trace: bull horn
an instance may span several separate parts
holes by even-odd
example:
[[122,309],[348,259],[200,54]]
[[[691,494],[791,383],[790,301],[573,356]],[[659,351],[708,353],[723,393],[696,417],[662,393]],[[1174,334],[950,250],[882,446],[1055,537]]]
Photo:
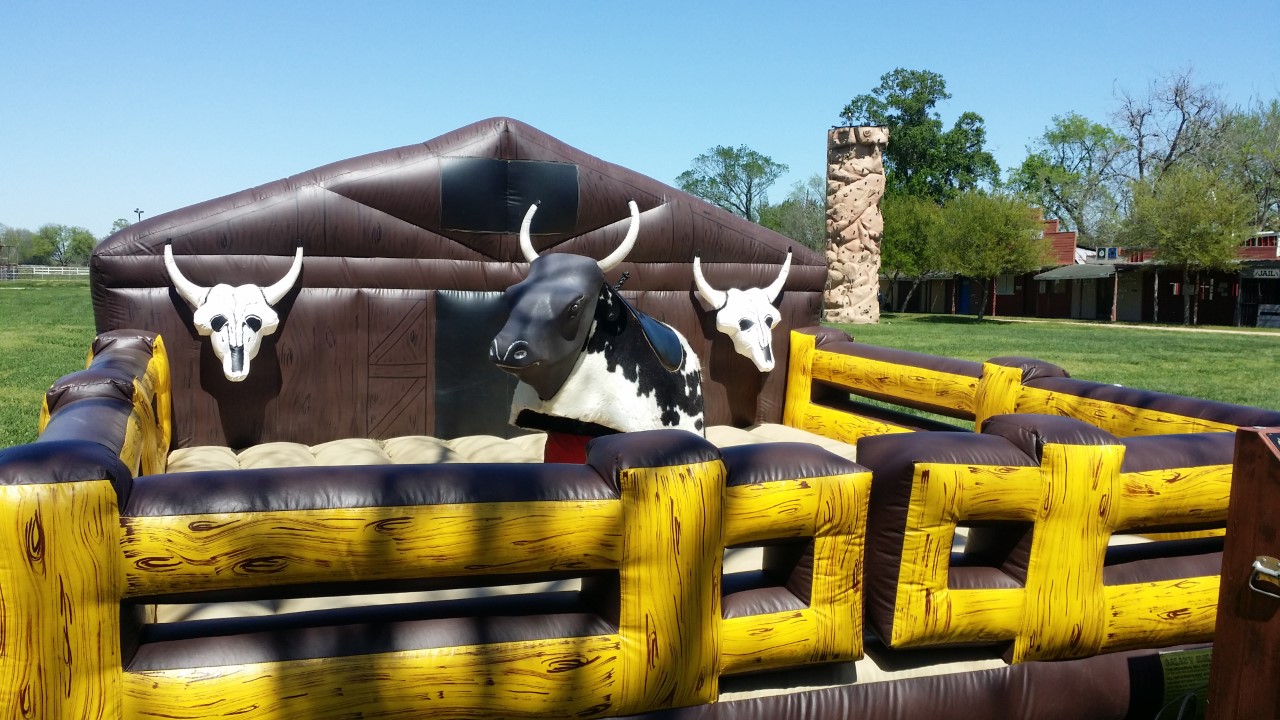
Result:
[[300,240],[291,267],[281,280],[262,290],[264,297],[269,305],[274,306],[285,296],[297,281],[302,267],[303,249]]
[[169,276],[175,288],[181,297],[193,308],[199,307],[205,300],[209,289],[198,285],[187,279],[178,268],[171,249],[172,242],[168,241],[165,246],[164,253],[164,263]]
[[530,229],[533,216],[537,208],[537,203],[530,205],[522,222],[519,239],[520,239],[520,247],[526,262],[532,263],[539,255],[533,247],[530,235]]
[[638,236],[639,226],[639,211],[636,202],[632,199],[629,203],[631,219],[628,231],[621,244],[608,256],[598,262],[600,269],[607,273],[620,265],[632,248]]
[[727,303],[727,292],[714,289],[706,280],[701,270],[700,263],[700,256],[695,254],[693,265],[693,270],[695,282],[698,294],[712,308],[716,310],[722,309]]
[[787,279],[792,258],[792,252],[789,250],[785,261],[778,276],[765,290],[767,296],[771,304],[775,303]]

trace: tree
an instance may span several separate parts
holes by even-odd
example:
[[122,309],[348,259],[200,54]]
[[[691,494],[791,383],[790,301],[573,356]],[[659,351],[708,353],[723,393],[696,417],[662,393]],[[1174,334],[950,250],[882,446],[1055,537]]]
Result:
[[903,278],[911,278],[912,284],[897,308],[898,313],[904,311],[924,276],[931,272],[943,269],[943,259],[938,250],[938,237],[941,217],[939,207],[929,199],[908,195],[885,196],[881,202],[884,227],[881,245],[881,270],[896,283]]
[[848,124],[888,126],[892,140],[885,150],[886,195],[907,194],[931,198],[940,204],[959,192],[997,183],[999,171],[994,157],[984,149],[985,127],[983,117],[973,112],[962,112],[952,129],[944,131],[940,116],[934,109],[939,102],[950,99],[943,76],[930,71],[899,68],[882,76],[879,85],[869,93],[854,97],[839,115]]
[[60,225],[51,223],[42,226],[36,231],[31,244],[31,256],[27,261],[37,264],[66,265],[86,265],[97,241],[90,231],[81,227]]
[[1121,108],[1116,114],[1116,119],[1126,137],[1130,151],[1127,158],[1130,179],[1142,181],[1166,171],[1182,160],[1194,160],[1212,148],[1222,129],[1224,118],[1224,105],[1216,86],[1195,84],[1191,69],[1150,82],[1146,96],[1134,96],[1126,91],[1121,93]]
[[34,235],[31,231],[24,228],[15,228],[0,224],[0,245],[4,246],[5,250],[0,256],[0,262],[24,263],[30,254]]
[[698,196],[728,211],[754,222],[758,219],[760,207],[767,203],[766,191],[789,167],[742,145],[738,148],[718,146],[694,158],[691,169],[680,174],[676,179],[677,186],[685,191]]
[[776,205],[764,205],[759,209],[759,223],[819,252],[826,248],[826,212],[825,181],[822,176],[814,174],[804,181],[795,183],[786,200]]
[[1001,274],[1030,272],[1043,266],[1049,250],[1041,233],[1042,223],[1022,200],[1011,195],[976,191],[966,191],[958,195],[942,208],[939,238],[939,253],[946,266],[955,273],[975,279],[980,289],[976,315],[980,321],[984,317],[992,281]]
[[108,234],[112,235],[130,226],[132,223],[125,218],[117,218],[112,224],[111,228]]
[[1218,166],[1219,170],[1241,184],[1254,199],[1256,209],[1255,230],[1280,230],[1280,101],[1274,99],[1268,104],[1258,103],[1252,110],[1231,113],[1225,120],[1218,150],[1209,163]]
[[1098,246],[1105,235],[1109,234],[1117,221],[1124,184],[1119,168],[1129,146],[1121,135],[1107,126],[1095,123],[1074,112],[1063,116],[1054,116],[1052,123],[1028,150],[1028,156],[1019,167],[1011,171],[1008,184],[1021,193],[1027,201],[1044,209],[1046,215],[1059,219],[1067,229],[1078,232],[1081,243]]
[[1198,302],[1192,309],[1192,276],[1206,270],[1227,270],[1234,266],[1237,249],[1252,231],[1255,208],[1249,193],[1237,182],[1226,176],[1191,163],[1182,163],[1169,167],[1157,180],[1135,181],[1132,190],[1132,209],[1121,228],[1121,238],[1127,245],[1154,249],[1157,262],[1180,268],[1182,272],[1183,324],[1197,324]]

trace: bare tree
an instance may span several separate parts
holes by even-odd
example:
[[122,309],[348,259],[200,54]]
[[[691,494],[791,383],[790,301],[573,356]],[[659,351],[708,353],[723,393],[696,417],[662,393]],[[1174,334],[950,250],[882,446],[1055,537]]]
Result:
[[1153,176],[1158,176],[1180,161],[1192,160],[1212,146],[1213,140],[1224,121],[1226,109],[1218,86],[1214,84],[1197,84],[1190,68],[1150,82],[1145,95],[1137,97],[1126,90],[1120,92],[1121,106],[1115,117],[1116,124],[1127,137],[1131,148],[1130,178],[1141,181]]

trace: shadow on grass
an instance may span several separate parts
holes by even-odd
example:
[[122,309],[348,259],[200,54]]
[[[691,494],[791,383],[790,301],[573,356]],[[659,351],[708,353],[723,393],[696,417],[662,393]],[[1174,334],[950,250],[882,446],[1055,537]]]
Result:
[[976,316],[964,315],[919,315],[907,313],[881,313],[881,321],[897,321],[944,325],[971,325],[982,324],[1007,325],[1012,323],[1003,319],[986,316],[980,320]]

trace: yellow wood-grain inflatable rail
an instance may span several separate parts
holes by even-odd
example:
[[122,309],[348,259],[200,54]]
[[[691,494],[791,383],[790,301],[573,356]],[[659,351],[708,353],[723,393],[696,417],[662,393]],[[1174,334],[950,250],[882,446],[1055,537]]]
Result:
[[[145,475],[133,479],[118,454],[98,443],[50,440],[0,452],[7,555],[0,569],[3,598],[0,706],[25,708],[35,717],[325,718],[346,716],[354,707],[371,716],[432,713],[464,717],[608,716],[713,702],[722,674],[860,657],[862,528],[870,476],[861,466],[810,445],[781,444],[721,451],[690,432],[655,431],[598,438],[585,465],[408,465]],[[227,620],[121,626],[122,609],[138,603],[281,597],[428,582],[489,585],[582,575],[585,590],[455,603],[363,608]],[[727,544],[746,545],[792,539],[801,550],[777,580],[730,595],[733,612],[722,611],[722,561]],[[49,428],[57,423],[83,399],[54,409]]]
[[[791,426],[850,443],[869,436],[940,428],[936,421],[895,411],[893,407],[924,411],[972,422],[971,429],[980,429],[988,417],[1012,413],[1048,414],[1079,419],[1119,437],[1208,432],[1233,432],[1237,427],[1279,425],[1279,412],[1086,381],[1070,377],[1066,370],[1050,363],[1025,357],[998,357],[979,363],[855,343],[842,332],[825,328],[792,332],[783,422]],[[889,409],[850,401],[851,396],[889,404]]]
[[[881,637],[895,647],[1008,642],[1011,661],[1081,657],[1115,650],[1209,640],[1214,623],[1221,549],[1220,537],[1181,543],[1158,542],[1111,547],[1110,540],[1119,532],[1220,528],[1225,524],[1232,466],[1233,436],[1225,432],[1121,439],[1083,422],[1057,416],[1020,414],[991,417],[977,436],[921,434],[873,437],[859,443],[859,460],[874,472],[867,538],[867,615]],[[971,528],[963,554],[951,552],[958,525]]]

